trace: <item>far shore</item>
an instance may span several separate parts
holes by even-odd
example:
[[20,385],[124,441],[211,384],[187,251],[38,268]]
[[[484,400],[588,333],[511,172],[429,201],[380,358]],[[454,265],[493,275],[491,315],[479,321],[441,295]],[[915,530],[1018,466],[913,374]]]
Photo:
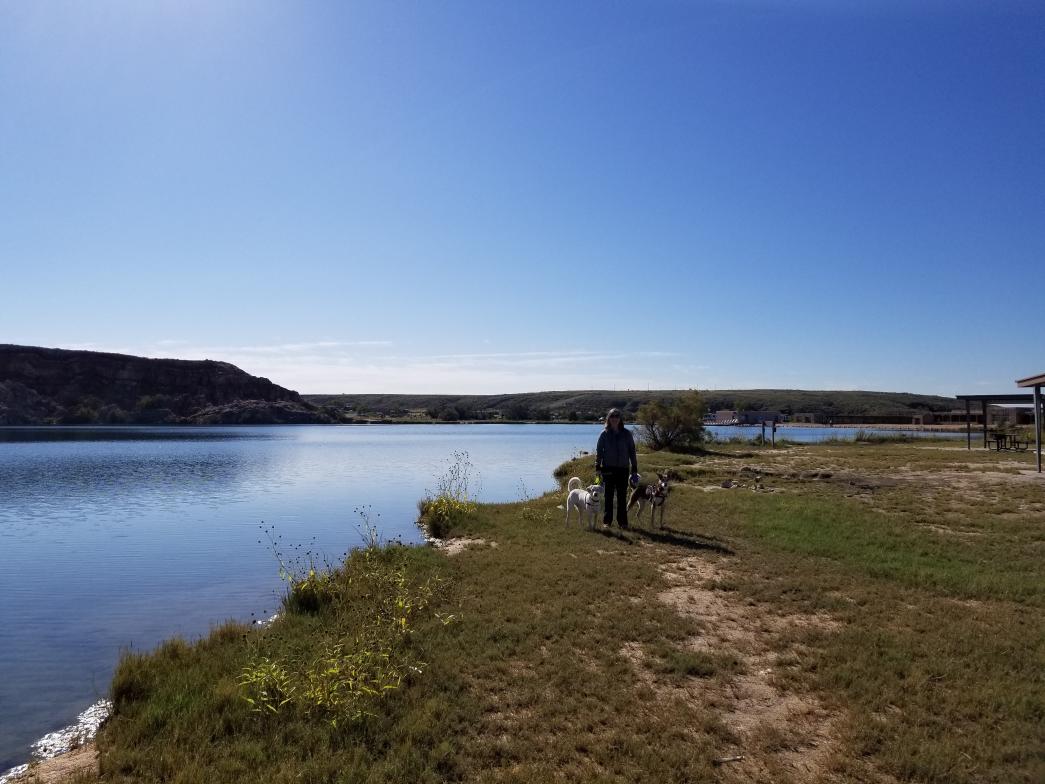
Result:
[[[479,419],[451,420],[412,418],[356,418],[352,421],[336,423],[211,423],[203,424],[181,423],[91,423],[77,424],[41,423],[10,425],[0,425],[3,429],[28,428],[112,428],[117,429],[151,427],[189,428],[280,426],[348,426],[373,425],[600,425],[604,423],[600,420],[574,421],[557,419],[545,420]],[[966,432],[965,423],[920,425],[889,423],[833,423],[777,422],[777,428],[797,428],[868,429],[925,432]],[[761,423],[743,424],[706,423],[705,427],[761,428]],[[974,423],[972,427],[973,432],[982,431],[983,425]],[[626,423],[630,426],[636,426],[633,420]]]

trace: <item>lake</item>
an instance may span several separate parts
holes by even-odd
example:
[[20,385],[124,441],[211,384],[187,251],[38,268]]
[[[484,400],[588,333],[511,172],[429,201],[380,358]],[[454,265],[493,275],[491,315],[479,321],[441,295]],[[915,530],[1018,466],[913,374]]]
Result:
[[[478,473],[475,488],[481,501],[508,501],[554,488],[552,469],[581,450],[593,450],[599,425],[374,425],[368,426],[0,428],[0,597],[0,772],[26,759],[30,742],[73,721],[80,711],[105,696],[121,649],[147,650],[171,635],[198,636],[225,619],[267,619],[277,608],[281,588],[277,563],[261,526],[270,527],[287,548],[297,544],[317,550],[333,561],[362,542],[358,509],[365,506],[384,537],[419,542],[415,503],[447,468],[454,452],[466,452]],[[854,435],[856,428],[780,428],[777,436],[809,441]],[[722,428],[722,435],[756,435],[757,428]]]

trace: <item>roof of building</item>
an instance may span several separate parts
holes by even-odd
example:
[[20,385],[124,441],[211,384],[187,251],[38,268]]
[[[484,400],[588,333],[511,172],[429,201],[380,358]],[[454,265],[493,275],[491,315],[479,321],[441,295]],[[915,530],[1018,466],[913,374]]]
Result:
[[1045,374],[1041,374],[1015,381],[1018,387],[1026,387],[1045,386]]
[[971,402],[996,403],[1003,403],[1014,404],[1019,403],[1032,404],[1034,399],[1032,394],[1028,393],[1019,393],[1017,394],[968,395],[956,395],[956,399]]

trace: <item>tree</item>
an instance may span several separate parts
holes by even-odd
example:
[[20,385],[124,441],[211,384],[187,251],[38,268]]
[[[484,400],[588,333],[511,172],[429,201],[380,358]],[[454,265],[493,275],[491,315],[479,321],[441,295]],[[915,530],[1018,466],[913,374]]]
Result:
[[508,418],[512,420],[526,420],[530,418],[530,412],[529,408],[525,403],[519,402],[515,402],[508,406],[506,413]]
[[658,400],[651,401],[640,408],[637,415],[640,439],[653,450],[693,448],[700,444],[704,435],[703,418],[705,407],[700,394],[693,390],[666,404]]

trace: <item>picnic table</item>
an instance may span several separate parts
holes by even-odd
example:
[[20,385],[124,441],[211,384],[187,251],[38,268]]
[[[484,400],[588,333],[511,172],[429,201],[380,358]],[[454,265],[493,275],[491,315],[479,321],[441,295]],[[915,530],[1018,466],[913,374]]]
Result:
[[997,451],[1026,451],[1029,445],[1028,442],[1019,440],[1017,435],[1001,431],[992,431],[987,442],[989,448],[993,447]]

